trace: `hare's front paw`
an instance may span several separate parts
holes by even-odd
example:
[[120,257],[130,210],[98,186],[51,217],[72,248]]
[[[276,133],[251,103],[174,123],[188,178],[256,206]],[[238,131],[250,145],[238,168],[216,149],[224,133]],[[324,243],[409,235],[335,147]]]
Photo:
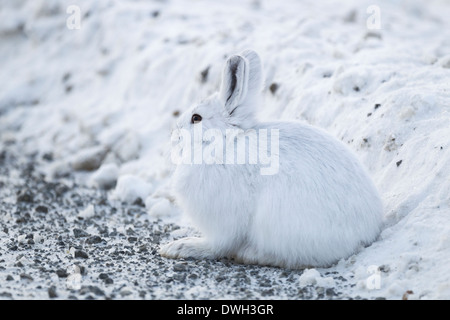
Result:
[[213,259],[217,257],[212,251],[210,247],[203,238],[189,237],[174,241],[162,246],[159,251],[160,255],[165,257],[174,259],[179,258],[185,258],[208,259]]

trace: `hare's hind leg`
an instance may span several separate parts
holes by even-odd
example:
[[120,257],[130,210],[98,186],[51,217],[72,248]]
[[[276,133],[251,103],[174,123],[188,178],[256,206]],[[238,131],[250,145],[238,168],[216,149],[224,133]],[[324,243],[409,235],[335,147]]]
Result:
[[212,248],[204,238],[192,237],[187,237],[169,243],[162,246],[159,251],[160,255],[165,257],[174,259],[179,258],[185,258],[208,259],[213,259],[218,258],[218,255],[214,252]]

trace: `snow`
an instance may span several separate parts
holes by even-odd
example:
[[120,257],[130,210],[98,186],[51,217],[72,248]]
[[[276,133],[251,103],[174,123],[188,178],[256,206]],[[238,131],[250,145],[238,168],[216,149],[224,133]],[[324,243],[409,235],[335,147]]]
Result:
[[321,287],[332,287],[335,285],[334,281],[332,277],[322,277],[319,271],[315,269],[305,269],[303,273],[300,277],[298,281],[300,286],[304,287],[308,285],[317,285]]
[[140,198],[141,200],[146,198],[150,193],[152,189],[152,185],[151,184],[136,176],[126,174],[119,177],[117,184],[112,197],[128,203],[132,203],[136,201]]
[[[260,53],[265,69],[264,106],[259,110],[261,119],[297,119],[323,128],[349,145],[369,170],[381,193],[385,208],[386,225],[377,242],[328,269],[307,270],[300,278],[302,284],[328,282],[325,272],[336,272],[351,277],[355,287],[346,287],[347,294],[369,298],[401,299],[409,289],[408,299],[450,299],[450,27],[450,4],[444,1],[376,1],[380,10],[381,30],[367,29],[368,7],[374,2],[352,0],[338,5],[332,1],[237,1],[217,2],[176,0],[166,1],[64,1],[50,0],[22,1],[2,1],[0,9],[0,139],[2,144],[12,140],[23,142],[25,155],[52,153],[54,162],[42,162],[42,170],[54,177],[79,169],[80,182],[103,188],[116,187],[109,191],[109,197],[132,203],[141,197],[152,218],[162,218],[178,210],[165,189],[170,180],[170,134],[176,120],[176,114],[217,89],[224,59],[228,55],[250,47]],[[69,30],[66,25],[68,5],[78,5],[81,10],[81,29]],[[367,287],[370,265],[379,267],[380,286],[376,290]],[[159,201],[152,198],[153,191],[164,196]],[[175,216],[181,226],[185,223],[181,216]],[[273,84],[278,84],[275,91],[267,89]]]
[[118,166],[114,163],[105,163],[94,173],[93,173],[90,179],[91,184],[99,188],[106,189],[113,187],[116,183],[118,177],[119,171]]
[[78,217],[80,217],[84,219],[88,219],[94,217],[95,215],[95,209],[94,205],[90,204],[92,205],[90,205],[80,212],[78,213]]

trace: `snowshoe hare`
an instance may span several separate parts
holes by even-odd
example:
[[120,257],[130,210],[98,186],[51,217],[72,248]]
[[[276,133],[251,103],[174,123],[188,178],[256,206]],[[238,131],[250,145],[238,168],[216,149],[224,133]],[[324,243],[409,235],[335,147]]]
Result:
[[[260,57],[253,51],[247,50],[229,58],[225,64],[220,91],[196,105],[182,115],[177,123],[178,130],[183,130],[193,136],[192,140],[183,135],[183,161],[178,162],[173,178],[177,204],[188,214],[203,237],[189,237],[177,240],[162,246],[159,252],[163,257],[182,258],[212,259],[227,257],[241,263],[277,266],[286,268],[325,267],[351,255],[374,241],[380,232],[383,214],[380,197],[367,172],[348,147],[322,130],[296,121],[259,122],[255,117],[263,85]],[[271,132],[271,142],[264,156],[270,153],[278,161],[270,171],[261,161],[250,163],[250,154],[263,145],[265,140],[259,139],[256,145],[250,146],[256,139],[251,139],[249,132],[260,138]],[[239,137],[247,137],[248,150],[244,157],[246,161],[235,163],[239,155],[238,144]],[[195,159],[196,145],[203,149],[203,159]],[[216,136],[217,131],[227,137],[222,140]],[[216,147],[224,146],[224,152]],[[214,149],[210,147],[215,140]]]

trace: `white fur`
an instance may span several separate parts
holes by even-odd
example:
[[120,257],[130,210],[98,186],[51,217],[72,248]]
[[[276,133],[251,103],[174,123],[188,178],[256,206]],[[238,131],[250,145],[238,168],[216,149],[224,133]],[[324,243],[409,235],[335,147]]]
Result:
[[228,128],[257,129],[279,129],[279,173],[272,175],[260,175],[259,165],[187,164],[178,165],[173,177],[177,203],[192,219],[202,234],[203,238],[184,238],[162,246],[160,254],[171,258],[190,257],[205,259],[228,257],[244,263],[297,268],[309,266],[328,266],[356,252],[362,246],[367,246],[375,240],[380,231],[383,213],[381,200],[367,172],[348,148],[323,130],[296,122],[282,122],[258,123],[253,116],[262,87],[262,73],[259,58],[255,52],[246,50],[241,54],[230,57],[226,63],[220,93],[216,94],[192,108],[179,118],[178,127],[193,131],[198,124],[190,124],[191,116],[196,113],[202,116],[202,129],[217,128],[224,130]]

